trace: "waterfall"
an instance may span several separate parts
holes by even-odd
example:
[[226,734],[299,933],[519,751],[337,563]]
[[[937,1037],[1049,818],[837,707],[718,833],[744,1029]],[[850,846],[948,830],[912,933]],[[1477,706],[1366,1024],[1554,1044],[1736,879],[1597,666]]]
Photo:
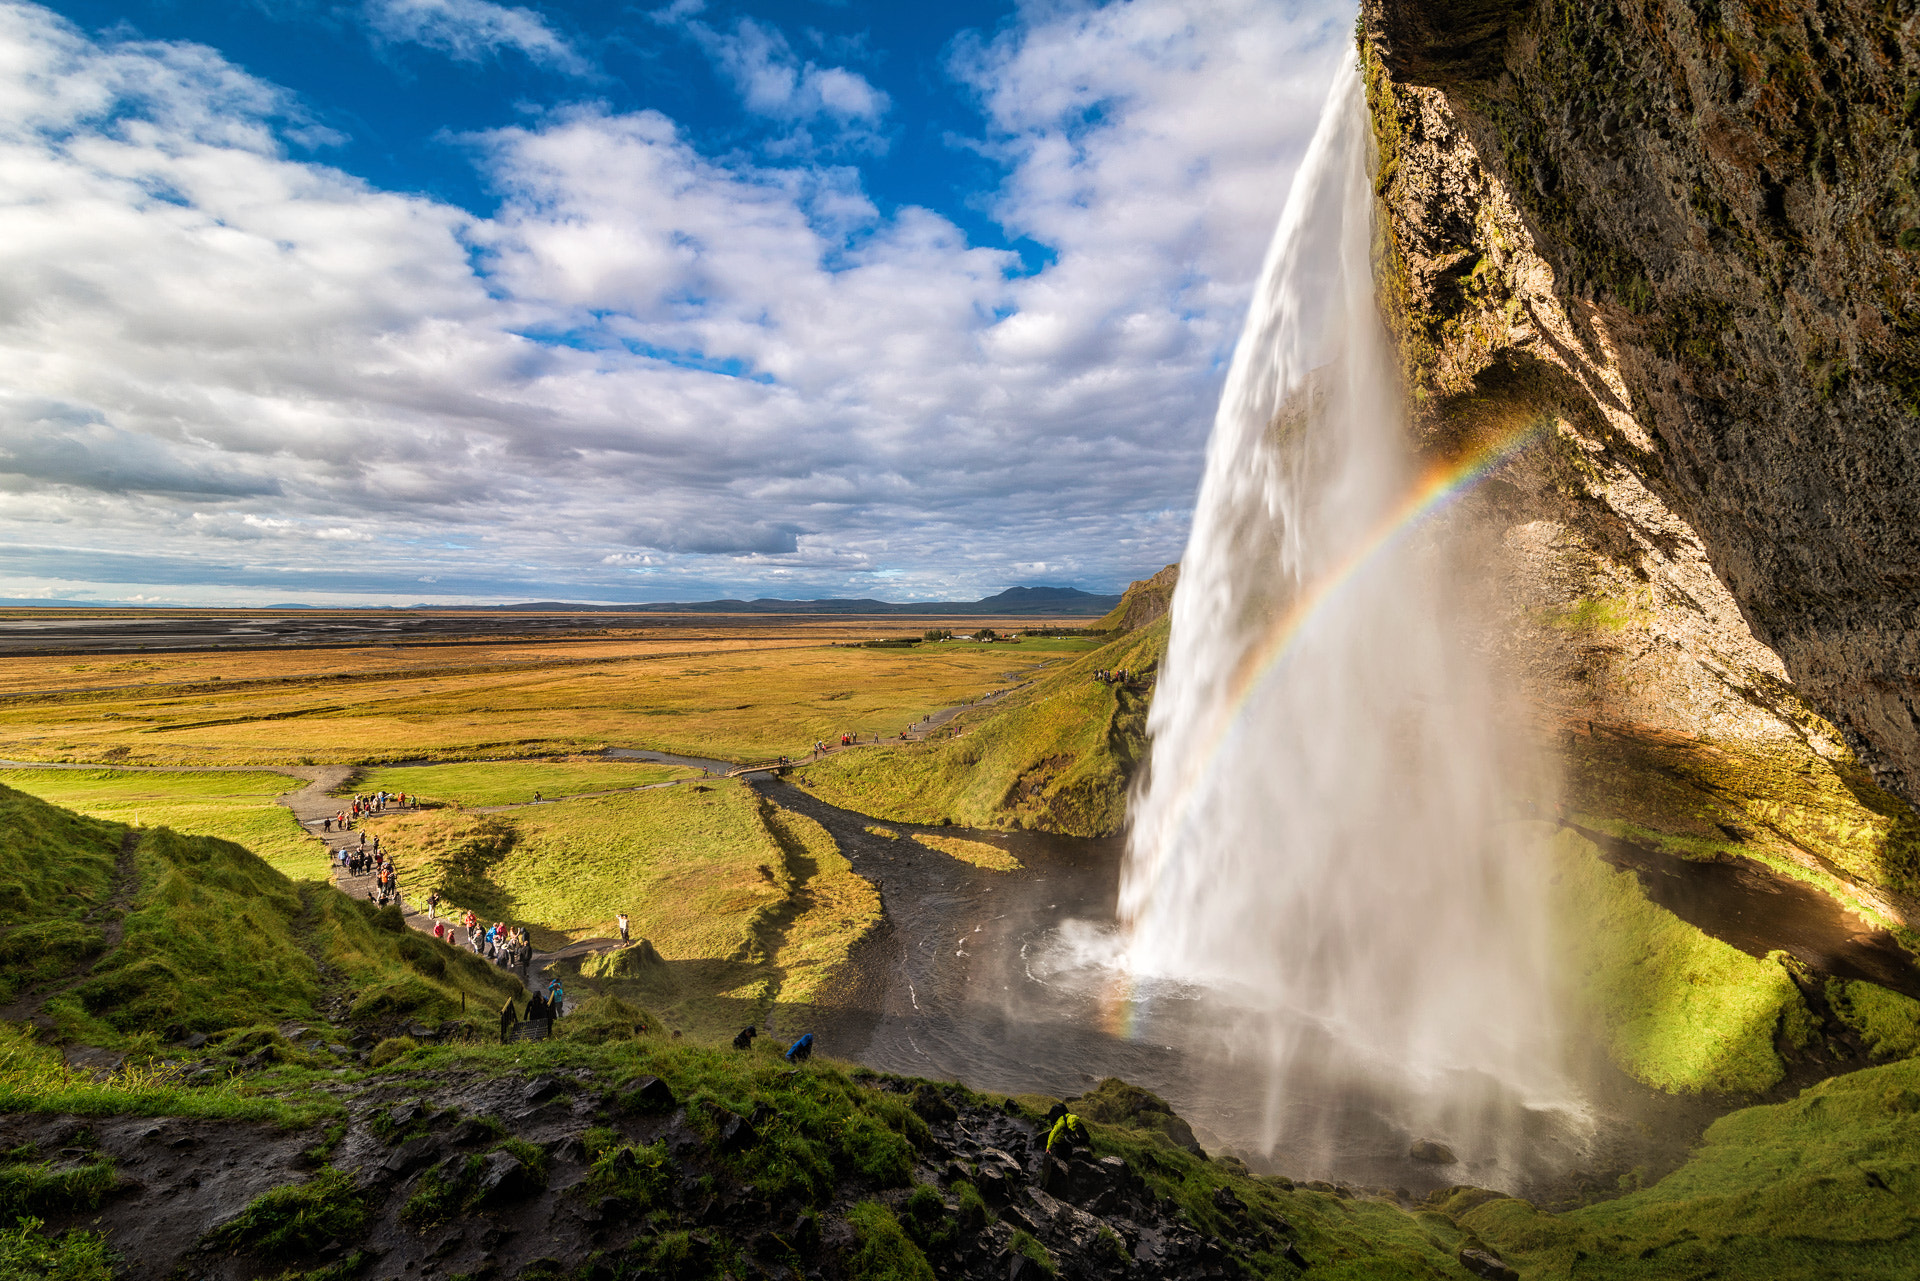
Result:
[[1348,54],[1284,208],[1219,406],[1150,721],[1151,762],[1136,800],[1120,899],[1125,964],[1144,1003],[1158,990],[1202,991],[1228,1052],[1263,1063],[1269,1087],[1260,1138],[1298,1148],[1288,1100],[1331,1080],[1368,1082],[1410,1128],[1425,1127],[1497,1164],[1500,1099],[1510,1120],[1530,1105],[1564,1103],[1548,990],[1540,824],[1523,821],[1545,794],[1527,775],[1530,757],[1500,716],[1494,681],[1471,647],[1444,521],[1418,518],[1433,507],[1410,450],[1396,358],[1375,302],[1373,136],[1356,56]]

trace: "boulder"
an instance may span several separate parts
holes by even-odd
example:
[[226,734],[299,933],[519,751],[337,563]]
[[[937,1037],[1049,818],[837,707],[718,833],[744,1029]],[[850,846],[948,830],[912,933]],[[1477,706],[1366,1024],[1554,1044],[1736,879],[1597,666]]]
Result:
[[634,1087],[626,1096],[626,1107],[641,1111],[670,1111],[675,1105],[674,1095],[665,1082],[655,1076],[648,1075],[638,1079]]
[[723,1153],[737,1152],[758,1144],[759,1136],[751,1122],[737,1114],[724,1110],[719,1110],[716,1115],[718,1126],[715,1144],[716,1150]]
[[1411,1159],[1425,1163],[1440,1165],[1449,1165],[1457,1163],[1458,1159],[1453,1150],[1447,1145],[1434,1140],[1422,1138],[1413,1142],[1408,1154]]
[[496,1150],[486,1156],[477,1184],[478,1195],[483,1202],[509,1199],[532,1190],[535,1183],[532,1171],[513,1153],[503,1150]]
[[1483,1248],[1466,1247],[1460,1250],[1456,1257],[1463,1267],[1484,1281],[1519,1281],[1519,1273],[1507,1265],[1495,1255]]
[[530,1106],[541,1104],[553,1099],[564,1092],[564,1085],[552,1076],[541,1076],[529,1081],[522,1091],[522,1102]]
[[403,1178],[433,1162],[437,1146],[432,1138],[422,1137],[400,1145],[391,1152],[381,1167],[382,1172],[396,1178]]
[[419,1100],[398,1103],[387,1111],[386,1120],[389,1126],[396,1131],[402,1130],[426,1118],[427,1110]]

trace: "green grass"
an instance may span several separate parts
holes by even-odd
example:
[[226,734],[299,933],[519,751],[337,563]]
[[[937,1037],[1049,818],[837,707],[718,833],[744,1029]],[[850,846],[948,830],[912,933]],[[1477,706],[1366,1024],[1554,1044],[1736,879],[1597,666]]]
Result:
[[358,772],[351,785],[351,792],[364,793],[383,791],[416,795],[427,801],[470,806],[516,805],[532,801],[537,794],[546,799],[649,785],[697,775],[700,771],[689,768],[629,761],[576,759],[560,761],[512,761],[374,768]]
[[258,1196],[237,1215],[208,1233],[208,1243],[224,1249],[239,1250],[271,1258],[291,1258],[310,1253],[331,1238],[349,1239],[360,1231],[369,1216],[365,1200],[350,1175],[328,1166],[305,1183],[274,1188]]
[[[446,1017],[475,997],[483,1008],[496,1008],[518,984],[485,962],[405,930],[397,911],[381,913],[317,882],[294,883],[248,850],[222,839],[184,835],[161,826],[141,832],[133,859],[138,888],[123,919],[121,944],[89,965],[95,947],[70,972],[77,983],[47,1000],[46,1008],[63,1034],[84,1043],[129,1049],[152,1048],[160,1039],[293,1019],[321,1022],[320,1003],[327,990],[320,964],[353,987],[356,1012]],[[106,847],[117,849],[125,829],[96,824],[21,793],[0,790],[0,804],[18,821],[7,864],[72,870],[72,882],[62,895],[41,876],[20,882],[28,912],[69,914],[101,899],[109,876]],[[19,925],[0,944],[18,936]]]
[[327,1097],[303,1092],[291,1099],[279,1098],[247,1080],[229,1077],[201,1086],[185,1086],[161,1068],[135,1063],[103,1081],[90,1072],[67,1069],[57,1050],[36,1043],[20,1025],[0,1024],[0,1113],[35,1113],[90,1117],[125,1115],[190,1117],[272,1123],[284,1129],[302,1129],[344,1112],[340,1105]]
[[1837,1077],[1811,1087],[1789,1102],[1740,1110],[1716,1121],[1686,1165],[1649,1189],[1562,1215],[1544,1215],[1522,1200],[1497,1199],[1459,1215],[1458,1224],[1493,1245],[1528,1278],[1657,1281],[1710,1276],[1795,1281],[1842,1277],[1867,1281],[1913,1278],[1920,1255],[1920,1063],[1908,1061]]
[[933,1281],[934,1273],[921,1249],[910,1239],[891,1209],[881,1202],[869,1199],[859,1202],[849,1210],[846,1217],[855,1232],[856,1248],[847,1263],[847,1275],[857,1281]]
[[1825,991],[1829,1004],[1839,1019],[1859,1034],[1870,1052],[1879,1058],[1908,1058],[1920,1054],[1920,1002],[1870,983],[1858,981],[1828,980]]
[[551,947],[581,938],[617,936],[616,914],[628,911],[634,947],[580,962],[580,984],[659,1011],[676,1027],[718,1034],[764,1018],[775,999],[802,1005],[831,1000],[849,949],[879,917],[878,893],[854,873],[825,830],[811,820],[764,804],[742,782],[716,783],[592,798],[484,816],[448,811],[386,816],[370,822],[395,857],[415,899],[437,886],[448,908],[528,925],[538,946]]
[[0,1228],[0,1277],[7,1281],[111,1281],[116,1257],[101,1234],[73,1229],[50,1237],[41,1234],[42,1221],[27,1216],[8,1228]]
[[411,897],[420,898],[435,885],[456,908],[471,908],[486,919],[504,918],[531,926],[537,945],[550,946],[586,937],[617,935],[616,915],[628,911],[634,937],[650,939],[668,959],[728,957],[742,948],[749,919],[781,892],[756,869],[779,864],[781,854],[757,818],[755,798],[743,783],[730,782],[576,800],[498,815],[478,816],[439,811],[378,817],[365,824],[393,853]]
[[1117,832],[1124,821],[1126,782],[1143,753],[1147,694],[1094,682],[1093,671],[1118,668],[1149,678],[1163,655],[1170,623],[1164,619],[1088,652],[1001,702],[963,713],[930,740],[836,754],[799,772],[807,785],[831,803],[884,819],[921,824],[955,823],[989,829],[1031,828],[1087,837]]
[[322,846],[301,828],[288,809],[275,803],[276,798],[305,784],[287,775],[263,772],[154,772],[101,770],[0,770],[0,783],[87,815],[116,822],[152,827],[167,826],[185,834],[210,836],[244,845],[272,866],[290,877],[324,879],[328,872]]
[[1647,899],[1634,874],[1609,868],[1589,841],[1564,830],[1553,839],[1558,930],[1581,1012],[1618,1067],[1642,1082],[1668,1092],[1758,1093],[1781,1081],[1785,1070],[1772,1041],[1783,1017],[1805,1016],[1805,1006],[1785,968],[1773,961],[1753,958],[1707,935]]
[[0,998],[10,997],[34,984],[60,976],[105,947],[100,922],[87,919],[108,904],[125,827],[41,803],[25,794],[0,786],[0,902]]
[[1022,866],[1015,857],[1000,847],[979,841],[933,833],[916,833],[913,838],[919,844],[980,868],[1000,871],[1017,870]]

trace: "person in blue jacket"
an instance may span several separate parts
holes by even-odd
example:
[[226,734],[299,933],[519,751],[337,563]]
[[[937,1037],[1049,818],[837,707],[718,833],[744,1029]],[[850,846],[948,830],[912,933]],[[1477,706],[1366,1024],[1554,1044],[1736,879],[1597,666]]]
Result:
[[789,1061],[795,1063],[803,1063],[809,1060],[813,1048],[814,1038],[813,1034],[805,1033],[785,1052],[785,1058]]

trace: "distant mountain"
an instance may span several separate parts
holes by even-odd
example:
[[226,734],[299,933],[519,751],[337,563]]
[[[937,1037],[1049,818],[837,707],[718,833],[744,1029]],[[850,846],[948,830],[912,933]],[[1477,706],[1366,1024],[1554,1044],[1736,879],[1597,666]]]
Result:
[[[1090,593],[1067,587],[1016,587],[974,602],[888,602],[866,598],[853,599],[793,600],[762,598],[749,601],[731,599],[688,603],[645,603],[614,605],[583,605],[549,601],[472,608],[505,611],[532,612],[576,611],[581,612],[656,613],[983,616],[1102,616],[1118,606],[1122,596]],[[445,606],[421,605],[412,608],[444,610]]]

